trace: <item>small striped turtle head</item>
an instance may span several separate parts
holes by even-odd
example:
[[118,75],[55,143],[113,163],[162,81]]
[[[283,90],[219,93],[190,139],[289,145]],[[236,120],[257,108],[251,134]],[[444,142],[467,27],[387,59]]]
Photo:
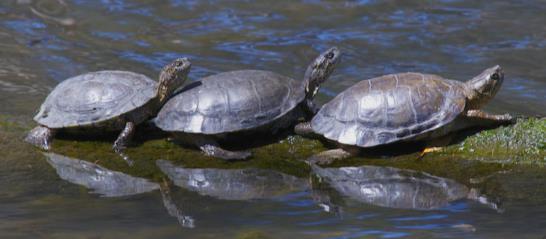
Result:
[[189,72],[191,68],[191,62],[186,58],[178,58],[164,67],[161,72],[159,77],[158,90],[158,96],[161,103],[165,103],[166,99],[177,89],[183,85],[187,78]]
[[470,80],[465,83],[467,87],[471,93],[467,97],[469,100],[470,108],[477,109],[481,108],[485,104],[496,95],[500,88],[503,82],[504,78],[504,73],[502,69],[499,65],[495,66],[487,69],[477,76]]
[[333,47],[320,54],[308,67],[306,71],[304,79],[306,94],[308,99],[312,99],[318,91],[321,84],[328,79],[328,78],[334,70],[339,60],[341,53],[337,47]]

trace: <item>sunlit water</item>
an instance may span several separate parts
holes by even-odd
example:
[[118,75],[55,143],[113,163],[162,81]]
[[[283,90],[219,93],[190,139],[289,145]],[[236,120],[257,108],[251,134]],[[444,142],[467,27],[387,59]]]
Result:
[[[455,80],[466,80],[497,63],[505,69],[506,79],[501,91],[487,107],[490,111],[544,116],[546,95],[546,4],[542,1],[344,1],[154,1],[103,0],[99,1],[71,0],[1,0],[0,5],[0,114],[30,119],[51,89],[65,78],[86,72],[105,69],[129,70],[155,77],[162,66],[176,57],[189,57],[193,64],[191,80],[219,72],[247,68],[271,70],[300,79],[307,65],[319,52],[332,46],[338,46],[344,53],[341,63],[319,93],[319,102],[325,102],[338,92],[361,80],[389,73],[414,71],[438,74]],[[234,181],[236,187],[248,187],[245,192],[202,192],[177,184],[174,176],[165,173],[173,182],[167,195],[157,182],[142,183],[144,188],[131,191],[121,178],[117,188],[95,188],[101,186],[85,184],[85,180],[105,180],[100,175],[75,171],[64,174],[43,156],[34,152],[12,153],[1,155],[0,180],[0,237],[29,238],[47,237],[58,238],[169,238],[185,236],[195,238],[235,237],[258,232],[272,238],[348,238],[377,237],[386,238],[409,237],[539,238],[546,235],[546,203],[544,172],[513,172],[491,176],[491,180],[505,200],[500,211],[474,199],[458,198],[431,210],[398,209],[353,199],[332,185],[321,191],[310,185],[309,178],[263,174],[263,182]],[[31,149],[16,143],[17,147],[2,150]],[[225,176],[216,183],[229,181],[230,173]]]

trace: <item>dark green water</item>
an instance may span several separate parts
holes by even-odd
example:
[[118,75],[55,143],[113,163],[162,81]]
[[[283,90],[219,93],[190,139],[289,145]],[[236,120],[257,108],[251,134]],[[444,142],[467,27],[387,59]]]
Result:
[[[61,0],[1,0],[0,5],[0,113],[3,121],[20,121],[27,127],[40,104],[54,86],[68,77],[90,71],[106,69],[121,69],[156,76],[163,65],[177,57],[189,57],[193,64],[191,80],[222,71],[250,68],[271,70],[300,79],[308,63],[319,52],[335,44],[344,52],[342,62],[319,93],[319,102],[325,102],[338,92],[363,79],[394,72],[417,71],[438,74],[452,79],[465,80],[498,63],[505,69],[506,79],[501,91],[487,107],[489,111],[544,116],[546,95],[546,5],[544,1],[318,1],[253,1]],[[96,162],[98,166],[69,159],[62,167],[21,141],[23,129],[2,130],[0,134],[0,238],[318,238],[423,238],[438,237],[461,238],[541,238],[546,235],[546,171],[540,167],[531,168],[481,164],[462,160],[437,166],[444,169],[428,173],[459,184],[451,187],[469,191],[477,190],[485,195],[477,200],[456,196],[432,210],[386,207],[385,199],[365,203],[325,180],[320,181],[311,174],[273,171],[193,171],[193,184],[178,183],[171,171],[184,171],[180,164],[156,166],[160,155],[139,166],[155,172],[147,174],[118,162]],[[437,189],[432,188],[425,198],[439,199]],[[379,178],[374,185],[396,185]],[[459,171],[470,172],[477,167],[487,168],[481,171],[461,175]],[[408,186],[399,186],[393,191],[403,194]],[[404,185],[418,185],[422,181],[406,180]],[[428,181],[429,176],[419,175],[418,179]],[[362,192],[374,191],[369,187],[361,187]],[[498,204],[503,209],[494,209],[490,202]],[[162,179],[171,183],[166,189]]]

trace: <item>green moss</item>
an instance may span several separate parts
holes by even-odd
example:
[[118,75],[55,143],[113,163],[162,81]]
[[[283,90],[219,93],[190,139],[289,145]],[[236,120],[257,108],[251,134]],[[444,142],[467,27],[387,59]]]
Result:
[[465,139],[461,143],[450,146],[442,154],[458,155],[463,157],[485,161],[498,162],[523,163],[535,163],[542,164],[546,163],[546,119],[529,118],[531,119],[519,120],[515,125],[502,127],[495,129],[482,131]]

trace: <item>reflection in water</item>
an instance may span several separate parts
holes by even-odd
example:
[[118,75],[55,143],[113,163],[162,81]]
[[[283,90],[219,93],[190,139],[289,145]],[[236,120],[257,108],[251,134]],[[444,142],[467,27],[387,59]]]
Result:
[[177,186],[196,192],[200,194],[226,200],[241,200],[264,199],[278,197],[296,191],[301,191],[308,187],[307,180],[284,174],[273,170],[255,169],[203,169],[178,167],[166,160],[158,160],[156,162],[161,171],[165,173],[173,182]]
[[462,199],[473,199],[485,204],[495,209],[498,209],[497,204],[490,202],[487,198],[478,195],[477,190],[469,188],[453,180],[434,176],[423,172],[389,167],[365,166],[357,167],[323,168],[313,165],[313,172],[335,189],[341,194],[354,200],[384,207],[408,209],[435,209],[445,207],[451,202]]
[[194,228],[195,226],[195,221],[192,216],[185,215],[178,205],[174,202],[172,198],[170,186],[168,182],[165,182],[161,185],[160,190],[163,200],[163,204],[170,216],[172,216],[176,218],[181,226],[187,228]]
[[47,158],[47,162],[56,169],[58,175],[63,179],[72,183],[80,185],[92,190],[92,192],[105,197],[116,197],[134,195],[152,191],[160,188],[159,185],[146,179],[131,176],[123,173],[110,170],[98,165],[89,162],[68,157],[53,153],[43,153]]
[[170,215],[177,218],[181,226],[190,228],[194,228],[194,221],[192,217],[183,214],[182,210],[176,206],[171,197],[169,185],[166,183],[161,184],[155,183],[143,178],[135,177],[119,172],[107,169],[96,164],[81,160],[68,157],[53,153],[43,153],[47,158],[47,162],[56,170],[58,175],[63,179],[72,183],[83,186],[104,197],[117,197],[135,195],[148,192],[159,189],[161,193],[164,206]]

